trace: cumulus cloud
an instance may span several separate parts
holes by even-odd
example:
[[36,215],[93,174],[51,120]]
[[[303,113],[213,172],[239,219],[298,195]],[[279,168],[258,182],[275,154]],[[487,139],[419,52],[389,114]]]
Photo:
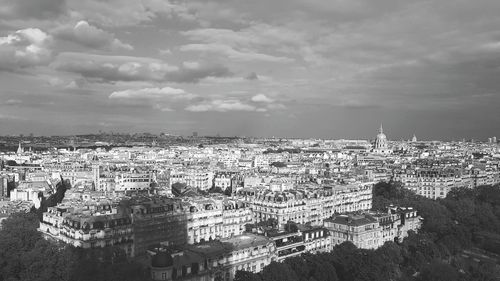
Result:
[[52,52],[49,47],[52,39],[47,33],[37,28],[29,28],[17,31],[4,37],[0,37],[0,70],[15,71],[24,68],[45,64],[50,61]]
[[86,78],[94,79],[105,82],[126,81],[151,81],[164,82],[169,81],[183,83],[195,83],[206,77],[223,77],[232,75],[231,71],[225,66],[214,64],[202,64],[196,65],[192,62],[186,64],[179,67],[168,64],[161,60],[157,59],[141,57],[94,55],[82,53],[61,53],[53,64],[56,69],[79,74]]
[[270,98],[263,94],[257,94],[251,98],[252,101],[258,103],[270,103],[274,102],[274,100]]
[[215,99],[217,100],[208,101],[186,107],[185,110],[193,112],[206,112],[213,111],[218,112],[241,111],[256,111],[258,107],[233,99]]
[[69,26],[57,29],[54,33],[56,37],[62,39],[74,42],[81,45],[91,48],[100,49],[109,49],[114,50],[118,49],[133,50],[133,48],[130,44],[126,44],[117,39],[114,35],[88,23],[89,22],[81,20],[73,26],[69,28]]
[[186,107],[185,110],[193,112],[226,112],[235,111],[258,112],[264,112],[282,110],[286,109],[286,106],[284,104],[276,102],[277,101],[268,97],[263,94],[259,94],[249,98],[237,98],[233,97],[221,98],[219,97],[206,99],[194,104],[192,104]]
[[120,91],[116,91],[112,93],[109,97],[111,99],[153,99],[157,100],[162,99],[192,99],[197,96],[188,93],[181,89],[174,88],[168,87],[164,87],[162,88],[147,88],[139,89],[135,90],[131,89]]
[[162,81],[167,73],[177,71],[178,67],[167,64],[160,60],[149,58],[125,56],[117,56],[95,55],[83,53],[75,53],[67,52],[59,55],[54,63],[56,69],[79,74],[84,77],[104,81]]
[[164,87],[160,88],[156,87],[150,87],[152,88],[129,89],[113,92],[109,95],[109,99],[117,103],[117,104],[133,106],[151,106],[153,109],[165,112],[175,111],[173,108],[181,108],[185,107],[187,102],[197,98],[197,95],[189,93],[182,89],[169,87]]

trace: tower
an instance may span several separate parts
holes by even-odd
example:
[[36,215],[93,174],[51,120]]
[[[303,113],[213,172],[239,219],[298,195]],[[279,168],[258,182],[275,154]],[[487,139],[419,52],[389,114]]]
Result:
[[21,145],[21,142],[19,142],[18,149],[17,150],[17,154],[22,154],[24,152]]
[[417,142],[417,138],[415,134],[414,133],[412,140],[412,142]]
[[100,190],[100,166],[98,161],[98,157],[94,155],[92,159],[92,170],[93,176],[94,190]]

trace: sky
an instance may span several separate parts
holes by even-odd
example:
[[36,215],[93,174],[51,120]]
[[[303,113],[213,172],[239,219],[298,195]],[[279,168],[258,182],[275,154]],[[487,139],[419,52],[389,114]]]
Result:
[[451,139],[500,137],[500,0],[302,0],[85,0],[0,0],[0,134],[68,135],[98,132],[144,132],[189,135],[196,131],[202,135],[370,139],[374,138],[381,123],[389,140],[410,139],[414,134],[420,139]]

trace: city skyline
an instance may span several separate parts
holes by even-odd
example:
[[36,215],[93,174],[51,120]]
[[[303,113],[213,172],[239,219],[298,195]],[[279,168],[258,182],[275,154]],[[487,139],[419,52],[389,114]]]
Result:
[[164,132],[190,136],[194,130],[201,135],[303,137],[334,139],[372,139],[383,122],[389,140],[409,139],[415,134],[420,139],[486,139],[495,135],[500,128],[496,106],[499,102],[499,66],[500,46],[497,14],[500,3],[492,0],[470,1],[427,1],[423,2],[387,0],[374,2],[365,0],[347,1],[220,1],[107,1],[39,0],[35,5],[30,1],[0,0],[0,134],[71,135],[101,131],[127,132]]

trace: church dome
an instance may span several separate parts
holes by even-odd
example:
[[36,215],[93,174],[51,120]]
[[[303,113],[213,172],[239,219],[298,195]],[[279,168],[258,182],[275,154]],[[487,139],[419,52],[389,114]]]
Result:
[[386,149],[388,146],[387,138],[383,131],[382,125],[381,125],[375,141],[375,149]]
[[385,134],[383,133],[379,133],[377,136],[377,141],[384,140],[388,139],[387,138]]
[[159,252],[154,256],[152,257],[152,261],[151,265],[154,267],[161,267],[159,268],[169,267],[173,265],[173,260],[170,254],[169,254],[165,252]]

